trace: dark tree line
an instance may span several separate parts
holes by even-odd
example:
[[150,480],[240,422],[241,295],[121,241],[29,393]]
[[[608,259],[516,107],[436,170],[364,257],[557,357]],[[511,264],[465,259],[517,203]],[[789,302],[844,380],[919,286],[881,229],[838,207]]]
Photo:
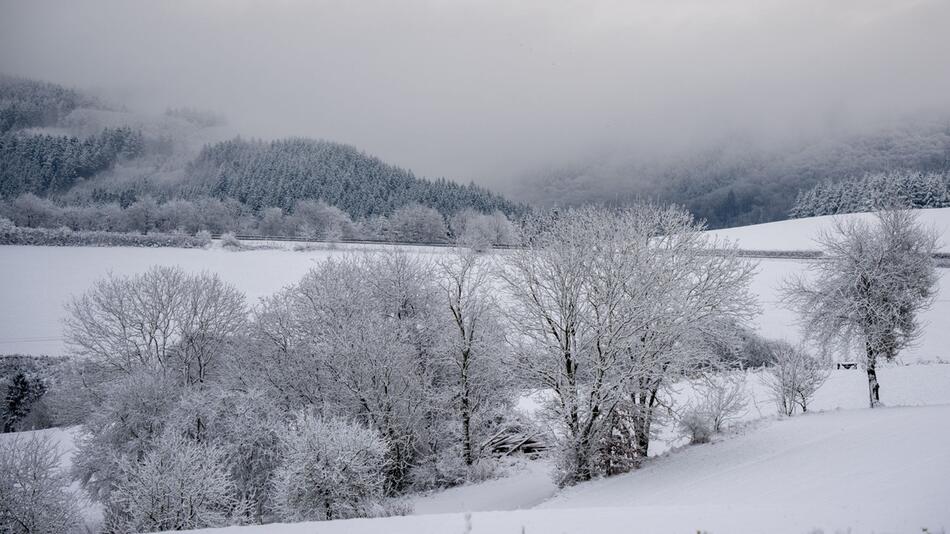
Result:
[[331,142],[297,138],[267,142],[243,140],[239,138],[206,147],[187,169],[186,196],[211,196],[236,199],[255,210],[275,206],[289,211],[299,199],[319,199],[342,210],[355,219],[381,215],[389,215],[399,208],[411,204],[419,204],[436,209],[446,216],[468,208],[484,213],[500,211],[510,216],[523,212],[524,208],[473,184],[463,185],[443,179],[429,180],[418,178],[408,171],[387,164],[352,147]]
[[70,136],[32,135],[16,132],[0,133],[0,197],[11,197],[26,193],[47,196],[65,192],[80,180],[110,168],[121,158],[133,158],[142,153],[144,142],[142,134],[127,127],[106,128],[97,135],[82,139]]
[[0,74],[0,133],[23,128],[55,125],[70,112],[79,107],[101,107],[95,100],[74,90],[50,83],[9,76]]
[[889,208],[937,208],[950,207],[950,173],[923,173],[915,171],[895,171],[891,172],[869,174],[859,178],[853,178],[837,182],[825,181],[799,193],[789,214],[794,218],[872,211]]
[[516,184],[515,198],[543,205],[569,205],[593,202],[623,205],[645,197],[684,206],[699,219],[704,219],[711,228],[745,225],[787,219],[798,192],[829,180],[837,181],[847,177],[904,169],[926,173],[945,173],[950,171],[950,122],[946,116],[919,120],[913,119],[879,130],[850,135],[810,137],[799,142],[770,147],[743,140],[729,140],[705,150],[686,151],[667,158],[649,155],[614,162],[610,159],[598,159],[525,177]]

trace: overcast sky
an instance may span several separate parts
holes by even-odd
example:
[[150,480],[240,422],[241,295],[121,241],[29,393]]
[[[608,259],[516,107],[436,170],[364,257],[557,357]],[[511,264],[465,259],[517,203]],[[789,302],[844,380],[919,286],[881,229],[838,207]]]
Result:
[[99,90],[134,107],[160,111],[167,107],[187,105],[221,112],[245,135],[268,137],[305,135],[350,143],[419,174],[493,183],[532,169],[599,151],[661,150],[737,134],[758,138],[800,135],[829,128],[849,128],[921,110],[944,111],[950,107],[950,0],[826,0],[566,1],[544,0],[400,1],[206,0],[164,2],[0,0],[0,71]]

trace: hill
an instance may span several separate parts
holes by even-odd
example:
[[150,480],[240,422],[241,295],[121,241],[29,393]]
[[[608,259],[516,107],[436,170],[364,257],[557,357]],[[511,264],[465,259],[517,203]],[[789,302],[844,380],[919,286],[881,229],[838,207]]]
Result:
[[509,216],[518,214],[525,209],[475,184],[462,185],[442,178],[434,181],[416,177],[411,172],[385,163],[350,146],[321,140],[297,138],[269,142],[244,140],[239,138],[207,146],[188,167],[183,189],[187,196],[210,196],[236,199],[255,210],[265,207],[279,207],[290,210],[298,200],[320,199],[356,218],[390,214],[397,208],[415,203],[434,208],[445,216],[467,208],[486,213],[501,211]]
[[821,183],[833,183],[854,177],[898,169],[914,172],[943,174],[950,170],[950,118],[943,116],[903,118],[857,131],[819,133],[791,141],[766,143],[756,139],[730,139],[704,147],[684,148],[669,154],[643,153],[611,153],[535,171],[515,181],[510,197],[544,206],[599,202],[618,205],[641,197],[683,205],[714,228],[762,223],[788,218],[799,192]]
[[[43,82],[0,75],[0,200],[10,201],[24,194],[55,200],[61,207],[115,205],[124,209],[138,201],[148,200],[163,204],[180,199],[197,203],[211,199],[227,202],[227,222],[202,223],[204,229],[245,233],[258,230],[266,207],[293,211],[298,201],[319,201],[342,211],[355,220],[391,215],[399,209],[419,205],[436,210],[445,218],[466,210],[487,214],[499,212],[513,218],[528,209],[473,183],[463,185],[444,178],[429,181],[349,146],[324,140],[296,138],[268,141],[249,141],[233,135],[224,118],[209,112],[185,108],[167,110],[164,114],[151,116],[127,110],[111,108],[83,92]],[[74,230],[103,229],[65,215],[49,217],[51,226],[71,226]],[[146,232],[156,228],[125,228]],[[81,219],[105,219],[95,216]]]
[[[823,230],[831,230],[834,219],[839,218],[846,220],[852,218],[869,219],[873,216],[869,213],[857,213],[853,214],[829,215],[772,222],[768,223],[712,230],[711,233],[721,238],[735,242],[739,248],[747,250],[776,251],[804,251],[817,250],[818,246],[815,240]],[[935,228],[943,238],[939,245],[941,251],[950,253],[950,208],[916,210],[922,224]]]

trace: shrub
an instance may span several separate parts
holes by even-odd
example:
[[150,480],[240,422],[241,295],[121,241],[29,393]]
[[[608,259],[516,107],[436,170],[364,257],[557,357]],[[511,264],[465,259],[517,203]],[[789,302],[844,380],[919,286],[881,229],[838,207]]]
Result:
[[325,420],[311,414],[304,413],[298,416],[295,422],[283,438],[284,455],[282,464],[275,473],[274,498],[277,508],[284,521],[327,520],[369,516],[382,514],[387,445],[375,431],[338,419]]
[[807,412],[808,405],[815,392],[823,385],[829,374],[829,367],[823,360],[809,353],[802,348],[793,346],[787,343],[776,343],[773,350],[773,365],[768,370],[765,380],[779,409],[780,413],[791,417],[799,406],[803,412]]
[[69,489],[70,480],[59,468],[60,459],[56,446],[49,437],[35,435],[26,440],[18,436],[11,439],[0,441],[0,532],[13,534],[56,533],[78,531],[80,520],[77,495]]
[[148,532],[168,530],[181,530],[225,526],[241,522],[244,516],[244,505],[236,496],[235,486],[223,465],[224,456],[222,450],[214,446],[200,444],[178,436],[168,436],[158,441],[155,447],[143,456],[142,461],[124,460],[121,465],[121,473],[114,489],[107,511],[107,528],[116,532]]
[[201,238],[178,234],[153,233],[145,234],[112,232],[106,231],[74,231],[65,227],[54,229],[17,227],[7,219],[0,219],[0,245],[68,246],[112,246],[201,248],[207,245]]
[[233,233],[229,232],[221,235],[220,239],[222,247],[229,250],[240,250],[244,248],[243,244],[237,238]]
[[703,412],[701,408],[696,407],[692,407],[685,412],[680,418],[679,423],[680,434],[688,438],[691,444],[708,443],[713,433],[713,429],[708,414]]

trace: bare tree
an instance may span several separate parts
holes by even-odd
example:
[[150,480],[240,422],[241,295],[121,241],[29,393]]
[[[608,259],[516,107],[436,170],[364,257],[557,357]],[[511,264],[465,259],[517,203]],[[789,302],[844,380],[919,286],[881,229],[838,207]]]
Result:
[[803,331],[810,339],[823,347],[834,346],[863,353],[868,378],[870,407],[880,403],[879,384],[876,373],[877,363],[882,359],[889,361],[895,358],[899,351],[913,343],[920,333],[919,313],[929,307],[935,298],[938,278],[933,257],[939,237],[933,229],[924,228],[913,211],[884,211],[877,214],[873,225],[860,218],[836,219],[832,231],[823,233],[818,240],[823,252],[822,258],[812,263],[807,274],[787,281],[784,298],[800,314]]
[[473,421],[487,405],[495,404],[509,397],[500,394],[504,383],[504,374],[500,368],[501,360],[498,356],[503,346],[503,332],[492,311],[498,306],[491,297],[491,283],[489,267],[482,257],[472,248],[458,246],[438,262],[441,287],[445,296],[455,333],[448,352],[456,372],[456,398],[461,421],[462,451],[465,464],[471,466],[481,451],[475,451]]
[[740,323],[751,316],[756,307],[747,286],[755,269],[731,248],[706,236],[687,213],[679,209],[642,205],[630,210],[615,211],[593,208],[571,210],[529,223],[525,249],[510,253],[503,275],[515,303],[511,315],[523,337],[522,363],[527,372],[556,393],[555,411],[564,428],[565,483],[588,479],[595,465],[612,465],[615,461],[598,459],[597,443],[611,443],[611,453],[629,456],[617,464],[630,465],[647,455],[653,422],[666,388],[679,378],[708,364],[712,352],[705,349],[711,340],[730,335],[737,330],[721,328],[723,324]]
[[681,209],[644,206],[639,208],[635,226],[638,230],[638,253],[643,259],[627,282],[625,292],[637,315],[636,329],[628,339],[625,390],[635,442],[633,452],[638,458],[647,458],[657,410],[663,406],[667,388],[680,378],[717,363],[712,346],[734,343],[739,330],[734,326],[745,324],[758,310],[749,287],[756,265],[739,256],[734,245],[710,237],[688,212]]
[[829,377],[829,367],[826,361],[811,354],[804,349],[785,342],[771,343],[772,365],[765,376],[765,382],[771,391],[773,398],[782,414],[790,416],[800,407],[803,413],[807,411],[808,406],[813,396]]
[[243,295],[216,275],[205,273],[190,275],[178,268],[154,267],[145,273],[127,277],[111,275],[96,282],[91,290],[67,304],[66,339],[73,352],[95,363],[105,381],[145,368],[178,375],[188,384],[204,382],[228,338],[242,331],[247,317]]
[[[619,306],[605,301],[615,297],[616,276],[605,276],[601,282],[603,293],[595,297],[588,292],[594,272],[593,257],[598,253],[612,254],[615,249],[612,242],[597,234],[612,227],[613,217],[609,212],[593,207],[530,220],[526,229],[525,246],[507,255],[501,272],[513,304],[509,311],[516,336],[512,338],[521,370],[541,387],[552,389],[555,395],[552,411],[561,436],[560,483],[568,485],[594,477],[598,442],[616,405],[622,376],[615,370],[621,355],[611,337],[620,338],[607,315],[620,317]],[[595,324],[591,300],[595,300],[603,315],[600,325]],[[607,326],[606,330],[598,331],[598,326]]]

